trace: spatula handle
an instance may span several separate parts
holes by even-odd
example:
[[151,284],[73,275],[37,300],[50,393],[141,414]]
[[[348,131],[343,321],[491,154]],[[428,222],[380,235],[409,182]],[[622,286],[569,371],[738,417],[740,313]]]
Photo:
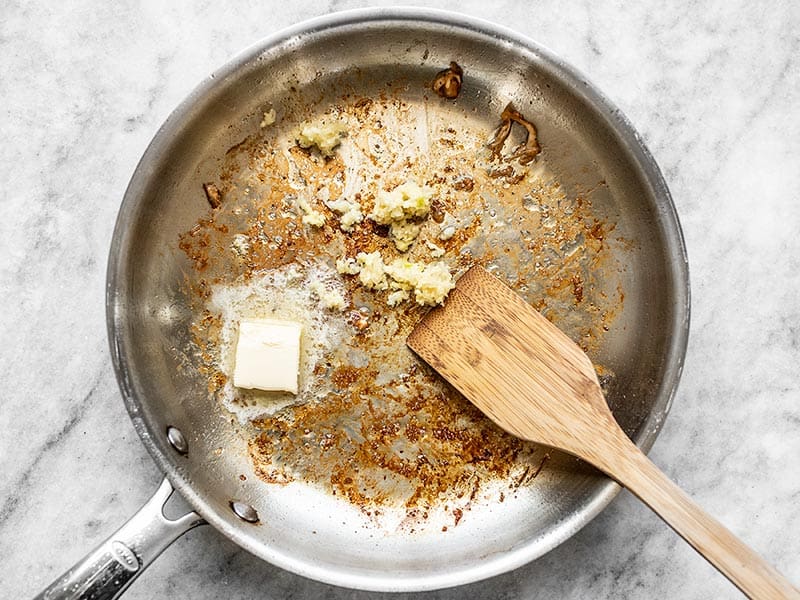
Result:
[[767,599],[789,598],[800,599],[800,591],[763,559],[699,506],[674,483],[635,446],[631,443],[627,458],[608,470],[615,470],[619,472],[609,474],[636,495],[746,595],[750,598]]

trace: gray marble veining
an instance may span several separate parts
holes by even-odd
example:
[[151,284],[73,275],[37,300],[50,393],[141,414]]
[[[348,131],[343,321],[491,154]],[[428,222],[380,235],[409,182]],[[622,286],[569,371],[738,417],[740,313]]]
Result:
[[[6,2],[0,8],[0,211],[0,288],[3,292],[0,417],[0,597],[30,597],[117,527],[153,492],[161,476],[139,441],[120,401],[106,346],[104,304],[105,261],[118,205],[133,169],[159,125],[194,86],[237,51],[280,28],[320,14],[363,5],[359,2],[94,2],[76,0],[68,3]],[[686,234],[693,288],[691,337],[682,383],[671,414],[650,456],[697,500],[798,584],[800,579],[800,277],[800,5],[793,2],[687,2],[657,5],[558,1],[492,3],[465,0],[428,3],[499,22],[539,41],[580,69],[631,118],[666,175]],[[507,574],[462,588],[396,598],[737,598],[735,590],[643,506],[625,492],[584,530],[540,560]],[[339,589],[303,579],[252,558],[210,528],[199,528],[178,541],[130,588],[127,598],[372,598],[380,595]]]

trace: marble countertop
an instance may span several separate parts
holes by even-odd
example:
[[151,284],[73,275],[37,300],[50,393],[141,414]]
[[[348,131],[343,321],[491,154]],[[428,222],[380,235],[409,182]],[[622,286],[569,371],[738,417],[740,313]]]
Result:
[[[277,7],[270,2],[4,2],[0,12],[0,165],[2,228],[0,239],[0,287],[3,291],[0,417],[0,598],[31,597],[128,518],[156,488],[162,476],[136,435],[120,399],[107,348],[104,303],[106,256],[119,203],[135,165],[160,124],[195,85],[239,50],[278,29],[317,15],[360,5],[356,2],[297,0]],[[691,335],[682,382],[671,413],[651,455],[680,486],[791,579],[800,584],[800,236],[800,5],[784,0],[767,5],[743,1],[665,3],[656,8],[616,3],[447,0],[428,4],[497,21],[537,40],[580,69],[628,115],[659,162],[672,192],[687,239],[693,292]],[[738,598],[735,589],[626,491],[598,517],[559,548],[519,570],[468,586],[401,598]],[[250,556],[208,526],[180,538],[130,589],[126,598],[374,598],[378,595],[339,589],[295,576]]]

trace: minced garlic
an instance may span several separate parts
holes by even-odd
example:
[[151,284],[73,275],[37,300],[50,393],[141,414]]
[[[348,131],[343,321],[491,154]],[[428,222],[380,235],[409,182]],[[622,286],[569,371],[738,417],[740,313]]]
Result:
[[354,275],[360,272],[361,268],[355,259],[351,258],[341,258],[336,260],[336,268],[338,273],[343,274],[347,274]]
[[323,214],[317,211],[312,211],[308,214],[303,216],[301,220],[303,224],[307,224],[318,227],[322,227],[325,223],[325,218]]
[[305,214],[303,216],[301,220],[303,224],[308,224],[313,226],[320,227],[325,224],[325,216],[320,212],[312,208],[308,202],[302,198],[298,198],[298,205]]
[[393,307],[409,298],[409,290],[396,290],[390,293],[387,297],[387,306]]
[[337,270],[341,273],[358,274],[360,282],[369,289],[378,290],[391,290],[387,298],[387,305],[394,306],[414,295],[414,300],[420,305],[433,305],[440,304],[454,286],[454,281],[446,263],[440,261],[428,264],[413,262],[403,259],[396,259],[386,265],[378,251],[370,253],[359,252],[355,259],[340,259],[337,263]]
[[445,249],[429,241],[426,241],[426,245],[430,251],[430,255],[434,258],[438,258],[442,257],[445,253]]
[[397,259],[385,266],[385,273],[404,289],[413,289],[415,301],[420,305],[436,305],[441,303],[455,284],[446,263],[440,261],[428,264],[411,262],[403,259]]
[[310,285],[310,289],[320,300],[325,308],[342,311],[347,305],[347,303],[342,293],[337,290],[331,289],[327,289],[323,283],[318,281],[312,281]]
[[332,210],[340,215],[340,227],[344,232],[348,232],[352,231],[355,224],[363,221],[363,214],[358,203],[343,199],[331,200],[325,201],[325,205]]
[[276,119],[276,112],[274,108],[272,108],[268,111],[263,113],[263,118],[260,124],[261,129],[271,125],[275,123]]
[[439,236],[439,240],[446,241],[450,239],[455,235],[456,231],[456,227],[453,225],[447,225],[441,229]]
[[323,156],[328,157],[332,156],[334,148],[338,146],[346,132],[346,124],[339,122],[327,122],[323,121],[318,123],[303,123],[299,133],[296,138],[299,145],[303,148],[317,147]]
[[369,216],[378,224],[390,225],[395,222],[402,221],[417,217],[425,217],[430,211],[431,199],[435,190],[427,186],[420,186],[413,182],[406,182],[388,192],[383,191],[378,193],[373,211]]
[[421,231],[420,225],[410,221],[416,218],[424,218],[430,211],[432,197],[435,191],[427,186],[420,186],[413,182],[406,182],[388,192],[384,191],[379,192],[376,198],[374,208],[369,216],[377,223],[390,226],[390,236],[399,251],[404,252],[408,250]]
[[231,247],[236,254],[241,257],[245,257],[250,249],[250,244],[248,236],[240,233],[233,236]]
[[400,252],[404,252],[408,250],[419,234],[421,230],[421,225],[408,221],[400,221],[391,225],[390,232],[390,236],[394,242],[397,248]]
[[356,260],[360,268],[358,273],[359,279],[363,285],[369,289],[385,290],[388,286],[384,270],[385,265],[379,252],[375,251],[371,253],[358,252]]

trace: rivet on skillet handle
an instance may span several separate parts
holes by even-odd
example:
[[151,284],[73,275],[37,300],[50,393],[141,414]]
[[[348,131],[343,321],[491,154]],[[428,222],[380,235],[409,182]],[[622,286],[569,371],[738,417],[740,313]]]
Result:
[[166,432],[168,441],[173,448],[182,455],[186,455],[188,452],[188,443],[182,432],[177,428],[173,426],[168,426]]
[[232,500],[230,502],[230,506],[234,514],[242,520],[251,523],[259,523],[259,517],[257,512],[251,505],[238,501]]
[[165,478],[156,493],[118,530],[95,550],[75,565],[37,596],[34,600],[75,599],[112,600],[119,597],[136,578],[175,540],[187,531],[206,522],[196,512],[190,512],[175,520],[166,519],[162,510],[174,491],[169,481]]

